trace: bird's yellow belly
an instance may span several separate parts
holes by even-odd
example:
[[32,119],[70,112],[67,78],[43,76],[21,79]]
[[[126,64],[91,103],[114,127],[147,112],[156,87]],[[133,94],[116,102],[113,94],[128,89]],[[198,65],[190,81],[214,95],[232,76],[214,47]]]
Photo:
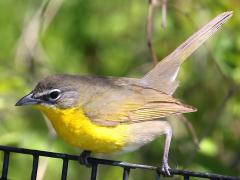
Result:
[[47,117],[50,120],[58,135],[64,139],[68,143],[74,146],[79,147],[84,150],[89,150],[93,152],[108,153],[115,152],[121,150],[126,144],[126,137],[128,129],[127,129],[126,125],[120,125],[113,127],[109,127],[99,126],[92,123],[84,114],[83,110],[78,108],[65,109],[65,110],[49,108],[41,106],[39,108]]

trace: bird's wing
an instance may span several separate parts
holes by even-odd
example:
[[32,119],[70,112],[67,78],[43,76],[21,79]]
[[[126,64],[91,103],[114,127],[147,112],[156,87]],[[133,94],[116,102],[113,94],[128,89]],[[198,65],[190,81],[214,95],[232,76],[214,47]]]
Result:
[[180,66],[186,59],[188,57],[207,40],[216,32],[217,32],[222,25],[223,24],[232,16],[232,12],[231,11],[229,12],[225,12],[219,15],[212,20],[200,29],[190,37],[177,48],[169,55],[162,60],[150,71],[140,80],[140,83],[147,85],[153,88],[155,88],[167,94],[173,94],[176,89],[178,85],[178,83],[176,79]]
[[92,121],[96,124],[104,126],[114,126],[123,123],[129,124],[130,123],[134,123],[153,120],[169,116],[175,114],[185,113],[195,111],[195,109],[189,106],[183,104],[169,95],[153,89],[134,85],[130,85],[115,89],[112,88],[99,95],[95,100],[85,104],[85,106],[83,107],[86,114],[89,118]]

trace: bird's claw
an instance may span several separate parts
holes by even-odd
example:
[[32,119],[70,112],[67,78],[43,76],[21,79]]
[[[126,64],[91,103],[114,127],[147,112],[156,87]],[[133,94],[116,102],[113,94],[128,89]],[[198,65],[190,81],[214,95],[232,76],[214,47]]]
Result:
[[91,152],[89,151],[84,151],[80,154],[79,159],[79,163],[82,165],[86,165],[84,166],[90,167],[91,165],[89,161],[88,160],[89,156],[90,157]]
[[167,176],[172,176],[169,170],[170,170],[170,168],[167,162],[163,162],[161,167],[159,167],[159,169],[162,175]]

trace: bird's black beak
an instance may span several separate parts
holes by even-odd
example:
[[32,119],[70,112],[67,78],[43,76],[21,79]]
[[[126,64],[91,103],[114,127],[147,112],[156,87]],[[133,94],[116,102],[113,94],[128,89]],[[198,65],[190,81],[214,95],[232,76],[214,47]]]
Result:
[[21,98],[15,105],[16,106],[31,105],[39,104],[40,102],[40,100],[39,99],[35,99],[33,98],[33,94],[31,93]]

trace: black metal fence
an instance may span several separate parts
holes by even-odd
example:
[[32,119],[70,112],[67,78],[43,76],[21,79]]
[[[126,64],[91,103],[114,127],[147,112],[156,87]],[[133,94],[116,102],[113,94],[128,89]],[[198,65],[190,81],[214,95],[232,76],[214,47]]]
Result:
[[[79,156],[75,155],[66,154],[35,150],[20,148],[4,146],[0,146],[0,151],[4,152],[2,171],[1,180],[7,180],[8,176],[9,158],[12,153],[17,153],[29,155],[33,156],[32,169],[31,180],[35,180],[37,176],[39,159],[41,156],[46,157],[62,159],[62,169],[61,180],[66,180],[68,171],[68,163],[71,159],[71,161],[79,161]],[[129,175],[131,170],[136,169],[142,169],[154,171],[156,172],[156,180],[160,180],[162,173],[157,167],[145,165],[128,163],[126,162],[116,161],[103,159],[93,158],[90,157],[88,160],[91,165],[91,173],[90,180],[96,180],[97,177],[98,167],[100,165],[116,166],[123,169],[123,175],[122,180],[128,180]],[[226,176],[216,174],[208,173],[195,172],[183,170],[179,170],[171,169],[170,172],[172,176],[182,176],[184,180],[188,180],[191,177],[196,177],[208,179],[213,180],[240,180],[240,177],[236,177]]]

